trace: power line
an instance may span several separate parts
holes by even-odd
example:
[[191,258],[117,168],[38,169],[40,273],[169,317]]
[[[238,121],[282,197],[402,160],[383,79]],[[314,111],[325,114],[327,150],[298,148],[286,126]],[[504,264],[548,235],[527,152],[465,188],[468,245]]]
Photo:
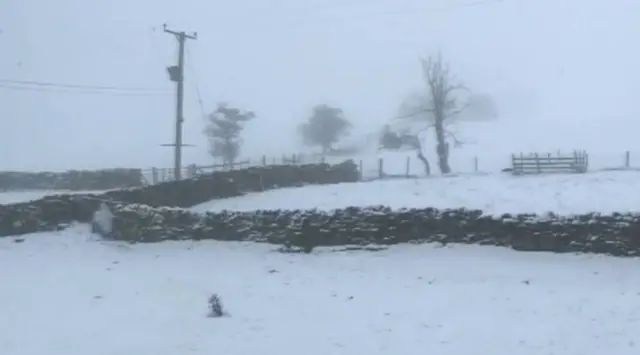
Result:
[[169,89],[130,87],[107,86],[97,85],[86,85],[78,84],[60,83],[25,80],[16,80],[0,79],[0,84],[6,84],[18,87],[26,87],[31,88],[35,87],[44,88],[76,89],[87,90],[112,91],[144,92],[156,92],[169,91]]
[[193,56],[192,56],[188,46],[185,47],[187,54],[187,61],[186,61],[190,71],[193,76],[193,80],[196,93],[198,102],[202,117],[206,117],[206,114],[198,82],[195,67],[193,64]]
[[169,92],[164,93],[160,92],[137,92],[117,91],[91,90],[83,89],[85,90],[73,90],[62,88],[27,86],[0,84],[0,89],[14,91],[42,92],[66,94],[82,94],[110,96],[162,96],[170,94]]
[[451,10],[456,8],[471,7],[479,6],[488,5],[496,3],[500,3],[507,2],[513,0],[476,0],[474,1],[470,1],[459,3],[457,3],[446,6],[434,8],[430,11],[444,11]]
[[[472,0],[463,2],[451,3],[446,5],[438,6],[426,6],[398,8],[400,10],[404,10],[408,13],[412,13],[421,12],[426,14],[431,13],[453,11],[464,8],[470,7],[487,6],[499,3],[514,2],[523,0]],[[385,9],[384,13],[400,13],[395,11],[389,11],[389,9]]]
[[[345,2],[341,5],[337,5],[327,2],[321,2],[309,6],[305,6],[305,11],[323,16],[349,16],[350,19],[358,19],[363,18],[374,19],[374,16],[379,19],[384,20],[395,20],[412,16],[417,16],[456,11],[462,11],[467,8],[487,7],[496,4],[521,2],[526,0],[469,0],[463,2],[451,3],[444,5],[431,5],[423,3],[412,6],[381,6],[384,5],[392,5],[389,3],[369,2],[365,5],[360,6],[351,4]],[[304,21],[303,24],[308,24],[310,20],[304,19],[296,19],[292,22]]]
[[81,90],[77,89],[61,88],[44,86],[46,87],[36,86],[24,86],[12,84],[4,84],[0,83],[0,90],[20,91],[53,93],[68,94],[82,94],[110,96],[131,96],[135,97],[146,96],[162,96],[169,95],[171,92],[160,92],[126,91],[107,90],[85,89]]

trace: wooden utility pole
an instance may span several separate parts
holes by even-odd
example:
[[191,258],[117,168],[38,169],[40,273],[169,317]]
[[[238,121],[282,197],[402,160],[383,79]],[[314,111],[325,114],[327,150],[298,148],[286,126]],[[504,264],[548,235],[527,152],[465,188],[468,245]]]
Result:
[[197,33],[189,34],[183,31],[179,31],[181,32],[170,30],[165,23],[163,26],[164,32],[174,35],[178,41],[178,62],[177,66],[172,66],[167,68],[171,81],[177,82],[177,92],[175,134],[175,139],[174,144],[165,145],[174,147],[174,176],[175,180],[181,180],[182,151],[182,147],[185,146],[182,142],[182,124],[184,120],[183,115],[184,75],[184,61],[185,43],[187,39],[197,40]]

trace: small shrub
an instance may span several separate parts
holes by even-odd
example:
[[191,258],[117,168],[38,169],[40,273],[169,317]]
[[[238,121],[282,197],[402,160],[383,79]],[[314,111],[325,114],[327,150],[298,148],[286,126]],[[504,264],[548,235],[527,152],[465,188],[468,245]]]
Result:
[[214,293],[210,297],[208,301],[209,307],[209,317],[221,317],[225,315],[226,313],[224,310],[222,303],[218,295]]

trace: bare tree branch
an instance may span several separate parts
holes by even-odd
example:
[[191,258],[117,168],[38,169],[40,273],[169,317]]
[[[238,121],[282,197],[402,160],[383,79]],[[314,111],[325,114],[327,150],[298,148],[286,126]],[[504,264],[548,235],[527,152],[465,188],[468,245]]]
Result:
[[454,145],[454,147],[460,147],[466,143],[458,139],[455,133],[451,131],[447,130],[445,130],[444,135],[449,138],[453,141]]
[[468,109],[470,105],[470,101],[466,101],[464,105],[460,107],[453,111],[446,113],[445,118],[445,120],[447,120],[451,118],[454,118],[462,113]]
[[397,120],[404,119],[413,118],[422,114],[427,113],[432,113],[434,112],[433,109],[424,108],[424,109],[414,112],[407,114],[405,114],[398,116],[393,117],[393,119],[399,119]]
[[431,123],[422,128],[418,130],[417,134],[419,134],[427,131],[431,128],[435,128],[435,123]]

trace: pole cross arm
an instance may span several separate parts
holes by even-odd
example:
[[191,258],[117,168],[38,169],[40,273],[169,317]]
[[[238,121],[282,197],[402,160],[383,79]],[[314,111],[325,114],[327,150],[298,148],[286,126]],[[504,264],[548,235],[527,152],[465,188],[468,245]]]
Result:
[[[159,146],[166,147],[176,147],[176,144],[174,143],[168,143],[166,144],[162,144]],[[192,144],[182,144],[179,146],[184,147],[196,147],[196,145]]]
[[185,37],[191,39],[197,39],[197,32],[193,32],[192,34],[187,34],[186,32],[182,31],[174,31],[169,29],[167,25],[168,24],[163,24],[163,28],[164,32],[172,34],[178,37]]

